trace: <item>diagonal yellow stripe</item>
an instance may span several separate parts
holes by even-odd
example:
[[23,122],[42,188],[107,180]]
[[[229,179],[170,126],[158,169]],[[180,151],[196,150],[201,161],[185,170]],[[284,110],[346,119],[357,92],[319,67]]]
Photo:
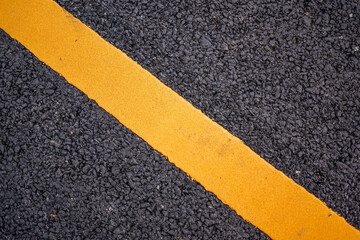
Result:
[[51,0],[0,0],[0,27],[11,36],[21,43],[41,60],[66,78],[68,82],[79,88],[122,123],[167,157],[171,161],[236,211],[239,215],[259,228],[274,239],[360,239],[360,232],[350,225],[341,217],[330,209],[326,205],[257,155],[237,138],[233,136],[194,107],[120,51],[111,45]]

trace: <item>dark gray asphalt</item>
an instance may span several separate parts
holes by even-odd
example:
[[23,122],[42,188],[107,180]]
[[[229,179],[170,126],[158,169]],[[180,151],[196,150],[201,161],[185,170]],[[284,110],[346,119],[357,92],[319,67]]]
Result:
[[217,198],[191,179],[138,137],[90,100],[81,92],[67,83],[63,78],[40,62],[19,44],[4,33],[0,31],[1,93],[0,149],[1,153],[0,170],[0,239],[170,239],[268,239],[266,235],[239,217],[228,207],[222,204]]
[[[186,2],[164,1],[64,1],[58,0],[59,4],[127,54],[190,102],[243,141],[268,161],[315,195],[359,229],[360,225],[360,46],[360,6],[357,1],[255,1],[240,2],[234,1],[190,1]],[[239,217],[230,209],[179,170],[84,95],[35,58],[26,50],[2,32],[0,38],[0,106],[1,110],[0,181],[0,238],[69,239],[78,238],[117,239],[268,239],[265,235]]]

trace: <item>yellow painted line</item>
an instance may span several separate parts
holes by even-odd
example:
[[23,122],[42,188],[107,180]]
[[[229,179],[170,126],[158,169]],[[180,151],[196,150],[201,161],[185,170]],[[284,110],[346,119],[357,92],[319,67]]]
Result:
[[137,134],[181,169],[227,204],[246,220],[252,223],[274,239],[306,239],[317,240],[344,239],[348,240],[360,239],[360,232],[349,224],[341,217],[314,196],[272,166],[220,126],[214,122],[120,51],[114,47],[51,0],[0,0],[0,27],[23,45],[42,61],[66,78],[68,82],[80,89],[123,124]]

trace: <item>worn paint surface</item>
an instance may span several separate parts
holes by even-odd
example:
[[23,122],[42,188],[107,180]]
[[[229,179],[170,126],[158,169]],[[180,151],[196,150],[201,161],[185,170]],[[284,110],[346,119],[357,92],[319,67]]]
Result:
[[120,51],[114,47],[51,0],[0,0],[0,27],[11,36],[21,43],[43,62],[65,77],[67,81],[81,90],[102,107],[171,161],[236,211],[239,215],[259,228],[274,239],[360,239],[360,233],[318,199],[272,166],[220,126],[214,122]]

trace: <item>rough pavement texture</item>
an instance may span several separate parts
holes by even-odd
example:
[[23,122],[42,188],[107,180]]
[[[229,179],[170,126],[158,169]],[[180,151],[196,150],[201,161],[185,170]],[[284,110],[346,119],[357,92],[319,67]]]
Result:
[[[186,99],[243,141],[268,161],[322,200],[356,227],[360,227],[359,177],[360,173],[360,55],[360,8],[357,1],[273,1],[238,3],[234,1],[191,1],[187,2],[163,1],[64,1],[58,0],[61,5],[115,46],[121,49]],[[180,238],[241,239],[267,239],[265,235],[244,221],[160,155],[74,88],[69,85],[2,32],[0,38],[1,139],[0,152],[0,233],[6,237],[63,238],[79,237],[114,238],[126,236],[130,239],[143,238],[162,239]]]
[[115,119],[56,73],[42,63],[15,41],[0,30],[0,111],[0,239],[185,239],[269,239],[266,235],[239,217],[236,213],[180,170]]
[[360,228],[360,30],[360,1],[240,1],[156,1],[72,1],[57,0],[58,3],[114,45],[122,50],[166,84],[244,142],[278,169],[282,171],[347,219],[355,227]]

